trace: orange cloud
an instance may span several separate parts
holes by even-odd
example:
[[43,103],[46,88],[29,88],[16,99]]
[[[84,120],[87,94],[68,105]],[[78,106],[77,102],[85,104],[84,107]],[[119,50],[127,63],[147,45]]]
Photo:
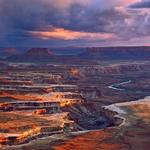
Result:
[[122,0],[121,4],[122,2],[122,5],[129,5],[137,2],[141,2],[143,0]]
[[29,33],[33,36],[37,37],[41,39],[47,40],[48,39],[55,38],[53,39],[69,40],[85,39],[90,40],[104,40],[116,38],[116,36],[114,34],[110,33],[97,33],[83,32],[68,30],[63,29],[65,28],[55,28],[51,31],[30,31]]

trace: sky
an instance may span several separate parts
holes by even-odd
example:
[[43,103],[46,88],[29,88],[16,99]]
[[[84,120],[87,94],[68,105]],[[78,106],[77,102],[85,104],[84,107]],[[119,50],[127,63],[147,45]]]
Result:
[[136,46],[140,45],[149,46],[150,44],[150,0],[0,0],[0,47],[48,47],[83,46],[129,46]]

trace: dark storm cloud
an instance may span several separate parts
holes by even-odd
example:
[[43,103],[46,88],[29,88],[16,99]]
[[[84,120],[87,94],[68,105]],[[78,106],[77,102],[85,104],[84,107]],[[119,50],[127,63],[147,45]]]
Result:
[[[48,8],[46,10],[46,6],[42,5],[41,4],[43,3],[38,3],[34,0],[29,1],[29,0],[24,1],[16,0],[12,0],[10,3],[10,0],[1,0],[0,3],[0,9],[1,23],[2,25],[6,25],[7,27],[14,28],[20,30],[32,30],[38,28],[43,24],[44,18],[46,14],[46,12]],[[53,12],[52,7],[49,11],[50,14],[52,10]]]
[[18,0],[13,0],[13,2],[10,2],[10,0],[1,0],[0,4],[1,8],[0,10],[1,22],[3,25],[9,27],[7,28],[12,28],[19,32],[25,30],[47,30],[47,27],[54,26],[70,29],[70,30],[85,31],[95,32],[100,31],[105,31],[106,25],[108,25],[110,19],[113,19],[113,15],[115,18],[117,15],[113,9],[111,10],[101,10],[89,7],[86,7],[86,6],[79,3],[74,3],[70,4],[70,7],[66,9],[62,9],[60,8],[58,9],[51,5],[47,5],[41,1],[31,0],[26,0],[25,2]]
[[[136,10],[132,10],[132,7],[136,7],[140,8],[144,7],[149,8],[149,2],[137,3],[139,0],[91,0],[30,0],[0,0],[0,30],[1,34],[0,37],[0,42],[3,43],[26,44],[30,44],[38,41],[39,43],[45,43],[45,40],[41,39],[41,42],[40,41],[39,37],[36,37],[29,33],[34,31],[45,32],[52,32],[55,28],[67,30],[67,31],[80,32],[88,33],[96,33],[105,34],[110,33],[115,34],[118,38],[122,39],[126,39],[139,36],[145,36],[149,35],[150,13]],[[61,40],[53,39],[46,39],[50,44]],[[131,6],[129,10],[128,10],[127,6],[133,3],[134,1],[136,4]],[[84,35],[85,42],[86,44],[86,39]],[[101,40],[100,41],[104,41],[103,37]],[[77,39],[76,42],[80,42]],[[105,38],[106,42],[108,40]]]
[[150,1],[143,1],[145,2],[140,2],[135,4],[130,7],[132,8],[150,8]]

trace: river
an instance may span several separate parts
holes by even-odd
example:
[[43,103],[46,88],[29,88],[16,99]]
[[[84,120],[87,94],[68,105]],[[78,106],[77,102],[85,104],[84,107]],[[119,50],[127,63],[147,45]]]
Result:
[[110,89],[122,91],[126,90],[122,88],[118,88],[118,86],[127,84],[133,82],[130,80],[127,81],[119,83],[116,83],[109,86],[107,87]]

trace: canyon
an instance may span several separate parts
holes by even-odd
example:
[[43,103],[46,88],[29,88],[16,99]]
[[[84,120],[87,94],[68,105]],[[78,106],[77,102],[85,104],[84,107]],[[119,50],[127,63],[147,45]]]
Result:
[[[32,48],[24,54],[15,55],[9,56],[0,62],[0,145],[0,149],[5,150],[19,150],[23,149],[32,150],[49,150],[47,149],[66,150],[74,149],[81,150],[94,150],[98,149],[103,150],[107,150],[122,149],[120,150],[136,149],[132,145],[136,144],[139,145],[137,149],[149,147],[149,139],[148,135],[149,131],[149,104],[150,84],[150,63],[149,59],[150,54],[149,47],[145,47],[143,51],[141,47],[133,49],[119,48],[112,48],[91,48],[81,54],[68,56],[60,55],[56,55],[51,51],[47,49]],[[112,55],[116,51],[117,55],[122,55],[117,59]],[[136,53],[139,57],[135,56]]]

